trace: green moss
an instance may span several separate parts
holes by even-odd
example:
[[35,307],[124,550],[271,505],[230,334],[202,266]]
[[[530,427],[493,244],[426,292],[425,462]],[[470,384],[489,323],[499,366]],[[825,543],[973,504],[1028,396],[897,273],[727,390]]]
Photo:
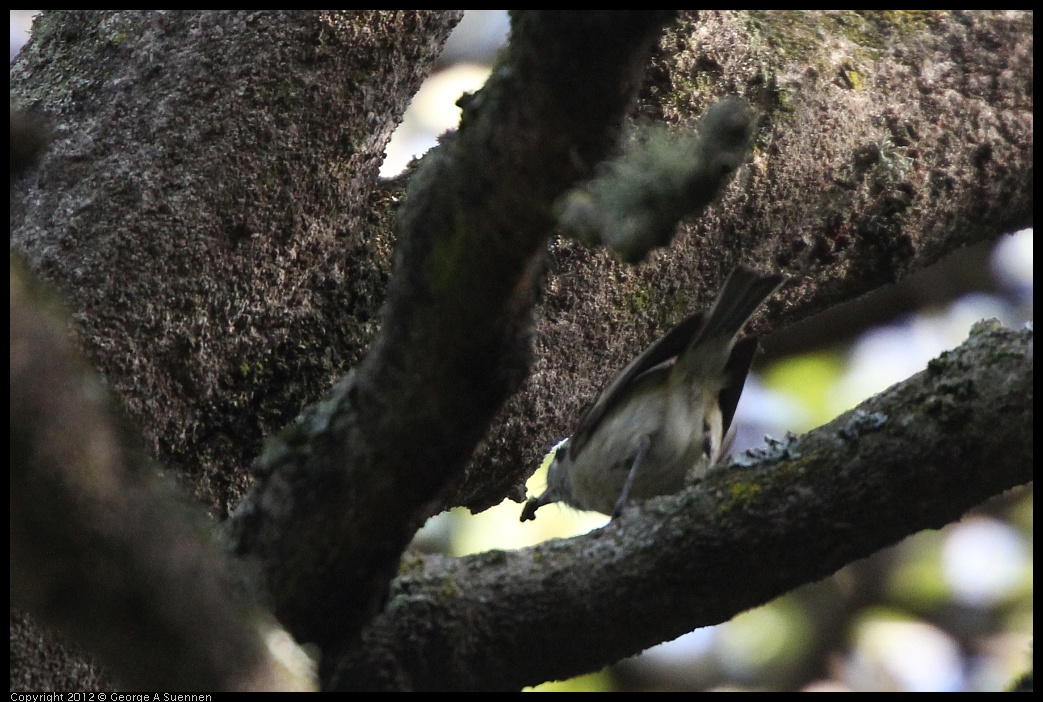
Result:
[[685,295],[675,295],[666,301],[660,301],[657,305],[658,314],[656,318],[662,328],[672,327],[694,311],[690,297]]
[[239,372],[241,376],[245,378],[257,374],[262,374],[265,368],[262,362],[258,362],[251,363],[247,361],[243,361],[239,367]]
[[408,551],[403,554],[400,560],[398,572],[399,577],[410,574],[422,572],[424,561],[423,556],[420,552],[414,551]]
[[903,31],[918,31],[936,23],[947,15],[949,11],[941,10],[885,10],[873,12],[884,22]]
[[756,483],[750,482],[736,481],[727,486],[727,497],[721,504],[719,510],[722,514],[726,514],[737,508],[741,509],[758,496],[764,487]]
[[276,97],[276,104],[280,107],[288,110],[293,108],[297,104],[298,98],[296,91],[292,84],[287,84],[281,89]]
[[446,293],[462,279],[463,267],[469,265],[468,253],[470,246],[470,240],[466,233],[455,229],[436,240],[431,260],[430,279],[434,290],[439,293]]
[[851,89],[857,91],[861,91],[865,89],[865,73],[856,69],[850,61],[845,60],[841,63],[840,70],[840,74],[846,85]]
[[772,478],[775,483],[794,481],[800,479],[806,472],[810,457],[802,456],[793,457],[777,466]]
[[652,297],[651,292],[647,286],[642,284],[636,284],[631,291],[625,302],[626,308],[630,313],[641,313],[647,309],[651,301]]
[[[864,90],[866,74],[864,66],[878,59],[882,51],[895,43],[896,36],[921,31],[943,18],[947,11],[862,11],[807,12],[803,11],[748,11],[748,30],[773,48],[778,59],[805,64],[825,75],[834,75],[839,68],[841,78],[854,90]],[[824,39],[842,37],[848,40],[848,53],[838,68],[835,63],[835,46]],[[770,75],[782,66],[766,66],[764,72]]]
[[857,46],[872,53],[872,57],[877,58],[880,52],[894,43],[895,36],[920,31],[942,18],[947,11],[842,11],[822,16],[826,22],[833,21],[833,33],[839,32]]

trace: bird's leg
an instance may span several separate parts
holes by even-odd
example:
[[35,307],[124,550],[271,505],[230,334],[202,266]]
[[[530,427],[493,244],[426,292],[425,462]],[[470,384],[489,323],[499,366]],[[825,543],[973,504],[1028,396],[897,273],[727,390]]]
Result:
[[617,518],[621,513],[628,499],[630,490],[643,460],[648,451],[651,441],[649,435],[642,435],[637,442],[635,457],[631,468],[628,474],[619,497],[613,508],[612,519]]

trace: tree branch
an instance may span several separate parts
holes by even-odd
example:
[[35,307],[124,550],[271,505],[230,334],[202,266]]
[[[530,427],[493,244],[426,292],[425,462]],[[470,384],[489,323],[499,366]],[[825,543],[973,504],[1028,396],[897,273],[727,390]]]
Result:
[[11,601],[83,643],[132,688],[180,690],[306,690],[316,687],[313,667],[275,620],[242,591],[234,590],[224,562],[203,529],[204,519],[153,479],[154,465],[137,449],[135,436],[122,427],[105,387],[82,360],[67,332],[66,313],[21,266],[12,260],[10,279],[11,410]]
[[54,124],[54,143],[12,199],[12,246],[23,252],[33,271],[62,292],[90,355],[144,434],[147,447],[220,518],[240,499],[252,480],[247,467],[261,450],[263,437],[283,427],[357,361],[374,334],[391,263],[391,195],[377,186],[385,145],[461,13],[426,11],[292,11],[53,11],[39,15],[31,40],[11,69],[12,100],[47,115]]
[[[529,355],[532,312],[543,245],[553,226],[551,204],[615,146],[624,117],[633,100],[651,47],[668,13],[549,13],[516,14],[512,44],[486,87],[466,100],[459,135],[444,140],[414,176],[399,221],[394,275],[388,294],[381,331],[364,361],[322,402],[268,447],[258,466],[263,478],[230,520],[236,553],[259,561],[279,616],[301,640],[319,643],[328,657],[384,605],[387,585],[397,569],[400,555],[420,524],[439,509],[497,409],[525,376]],[[579,64],[576,75],[561,72],[568,64]]]
[[754,459],[745,454],[738,465],[720,469],[678,495],[651,500],[593,533],[510,552],[495,551],[461,558],[416,555],[405,558],[387,609],[376,619],[338,673],[336,684],[349,689],[510,689],[589,672],[699,627],[719,623],[924,529],[942,527],[988,497],[1032,481],[1032,331],[1007,331],[994,322],[979,324],[964,344],[930,363],[927,370],[891,388],[826,425]]
[[[602,253],[590,254],[571,242],[554,242],[536,339],[536,360],[525,386],[505,407],[468,470],[468,477],[451,503],[477,511],[499,503],[505,494],[523,500],[523,484],[547,445],[567,435],[584,405],[592,401],[611,375],[685,315],[708,304],[728,272],[740,261],[767,270],[781,270],[795,277],[752,330],[764,334],[930,266],[944,254],[974,242],[991,241],[1030,224],[1033,216],[1033,37],[1031,12],[757,12],[699,11],[666,30],[644,86],[638,115],[691,129],[712,102],[727,94],[741,94],[762,114],[752,161],[701,218],[684,227],[670,248],[640,266],[623,266]],[[856,70],[854,85],[842,76]]]
[[[460,13],[416,12],[70,12],[42,13],[34,27],[33,38],[12,68],[12,102],[32,105],[49,116],[55,139],[38,167],[12,186],[12,248],[24,252],[34,271],[61,289],[91,357],[143,432],[150,448],[218,514],[246,488],[248,462],[259,451],[261,435],[285,424],[304,400],[319,396],[372,335],[379,295],[390,264],[388,240],[371,234],[387,207],[387,193],[372,193],[386,141]],[[165,655],[158,672],[141,663],[158,649],[136,645],[118,624],[151,621],[149,608],[134,608],[103,626],[94,618],[112,604],[111,592],[81,585],[84,607],[56,616],[27,600],[35,613],[60,624],[66,633],[87,630],[92,647],[126,679],[151,688],[230,687],[206,662],[214,662],[222,673],[244,673],[235,663],[270,657],[265,624],[231,627],[214,607],[192,606],[168,593],[172,566],[186,566],[181,575],[206,580],[189,538],[182,551],[163,542],[162,518],[152,515],[156,540],[138,528],[155,506],[129,477],[121,494],[127,519],[97,521],[86,508],[71,513],[74,533],[93,534],[75,562],[100,579],[116,577],[111,568],[92,570],[98,544],[118,543],[127,551],[152,558],[152,598],[178,612],[181,625],[217,626],[224,641],[247,637],[209,661],[194,659],[215,637],[196,636]],[[21,439],[67,432],[66,426],[41,422]],[[73,404],[64,411],[94,417],[94,409]],[[58,660],[34,661],[33,679]],[[276,686],[255,675],[236,684]],[[44,386],[40,377],[26,379],[27,392]],[[187,673],[176,652],[193,661]],[[198,605],[212,588],[199,587]],[[153,635],[163,627],[142,625]],[[321,154],[321,163],[301,156]]]
[[[686,126],[710,101],[730,92],[744,95],[763,114],[753,163],[666,255],[633,270],[567,243],[555,243],[537,340],[537,361],[525,389],[505,408],[460,482],[460,466],[526,368],[530,317],[551,202],[608,154],[637,80],[650,27],[591,15],[553,19],[538,13],[516,17],[515,46],[487,89],[467,102],[460,135],[414,177],[408,209],[401,211],[396,280],[381,335],[365,362],[263,457],[265,507],[246,506],[257,530],[240,549],[258,555],[286,621],[322,642],[342,646],[378,607],[406,536],[424,516],[454,503],[480,509],[518,490],[548,437],[562,437],[583,402],[658,332],[702,302],[738,260],[799,275],[783,300],[768,307],[772,324],[798,319],[927,265],[957,246],[998,236],[1032,221],[1032,16],[1030,12],[703,13],[668,31],[655,55],[639,114]],[[294,12],[286,13],[57,13],[45,15],[12,71],[12,94],[47,111],[55,125],[56,145],[12,194],[12,247],[25,253],[33,271],[61,287],[93,360],[141,427],[155,455],[191,483],[216,515],[242,498],[250,480],[246,466],[269,435],[355,363],[374,332],[390,269],[392,192],[377,183],[376,171],[387,137],[455,20],[451,13]],[[949,437],[949,447],[978,455],[966,431]],[[403,682],[427,679],[408,671]]]

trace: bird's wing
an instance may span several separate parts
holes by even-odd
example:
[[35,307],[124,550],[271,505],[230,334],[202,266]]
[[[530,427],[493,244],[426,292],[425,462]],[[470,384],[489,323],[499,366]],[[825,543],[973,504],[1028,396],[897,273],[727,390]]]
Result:
[[628,365],[602,393],[592,407],[586,412],[577,425],[568,444],[569,456],[574,459],[583,448],[601,421],[626,393],[638,376],[663,363],[675,359],[701,329],[704,319],[703,312],[697,312],[684,319],[664,335],[648,347]]

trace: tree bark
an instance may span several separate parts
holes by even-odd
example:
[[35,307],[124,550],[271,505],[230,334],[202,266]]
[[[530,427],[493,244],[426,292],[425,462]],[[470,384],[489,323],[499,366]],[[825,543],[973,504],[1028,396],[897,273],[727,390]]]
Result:
[[[46,13],[11,72],[13,101],[49,116],[55,139],[38,167],[12,185],[12,248],[63,294],[89,359],[115,391],[154,457],[183,479],[217,518],[245,503],[229,528],[237,551],[256,565],[281,621],[301,640],[323,646],[326,678],[341,687],[505,688],[590,669],[813,580],[908,533],[939,524],[1031,475],[1012,464],[995,478],[960,484],[961,498],[912,520],[858,511],[842,525],[825,517],[852,504],[843,489],[804,503],[828,472],[822,467],[801,476],[759,468],[745,500],[746,475],[730,471],[592,537],[533,552],[421,563],[419,576],[399,575],[388,607],[378,616],[407,538],[426,516],[458,504],[475,510],[515,497],[549,437],[563,436],[582,405],[656,334],[707,300],[736,262],[785,271],[796,279],[752,326],[757,333],[789,323],[922,269],[955,248],[999,236],[1032,223],[1032,16],[1030,12],[702,12],[683,16],[652,46],[664,15],[515,14],[512,43],[484,90],[465,100],[462,127],[415,171],[393,231],[401,188],[376,177],[385,142],[458,15],[438,12],[67,12]],[[715,98],[742,94],[761,114],[752,161],[707,213],[686,225],[670,249],[633,268],[566,241],[553,241],[545,261],[554,201],[610,154],[638,92],[634,116],[688,128]],[[850,478],[884,505],[896,475],[914,504],[934,505],[946,498],[932,460],[912,460],[897,417],[930,424],[954,454],[980,458],[1001,439],[974,428],[1009,423],[1018,458],[1031,454],[1031,362],[1018,342],[992,333],[997,355],[1012,342],[1006,402],[977,404],[986,378],[951,375],[925,395],[883,399],[883,430],[868,433],[859,418],[850,445],[878,444],[882,459]],[[638,543],[692,539],[706,526],[692,515],[716,515],[718,532],[701,558],[719,567],[683,578],[686,588],[746,573],[733,541],[781,523],[751,545],[785,558],[803,519],[814,513],[826,525],[817,544],[828,556],[759,581],[725,601],[650,600],[648,636],[601,636],[614,611],[673,560],[641,565]],[[609,557],[600,586],[627,576],[600,611],[561,583],[551,612],[535,590],[569,561],[595,566],[594,554]],[[566,616],[558,636],[597,634],[566,661],[525,660],[553,614]],[[272,441],[256,464],[257,485],[248,467],[269,437],[340,378],[332,392]],[[801,445],[799,452],[836,473],[849,457]],[[874,540],[850,540],[886,517],[888,526]],[[499,595],[488,610],[470,611],[470,596],[484,602],[490,587]],[[406,641],[421,623],[459,645],[435,636]],[[949,470],[974,471],[974,463],[952,457]],[[460,599],[432,596],[450,581]],[[553,568],[533,575],[534,553]],[[448,623],[466,609],[464,633]]]
[[800,438],[790,437],[768,450],[743,457],[676,495],[652,500],[588,534],[513,551],[493,551],[463,558],[416,555],[404,562],[388,607],[376,618],[333,682],[346,689],[513,689],[587,673],[699,627],[717,624],[803,584],[818,580],[909,535],[956,521],[986,495],[995,495],[1032,480],[1032,331],[1008,331],[994,321],[980,323],[964,345],[932,362],[928,369]]

